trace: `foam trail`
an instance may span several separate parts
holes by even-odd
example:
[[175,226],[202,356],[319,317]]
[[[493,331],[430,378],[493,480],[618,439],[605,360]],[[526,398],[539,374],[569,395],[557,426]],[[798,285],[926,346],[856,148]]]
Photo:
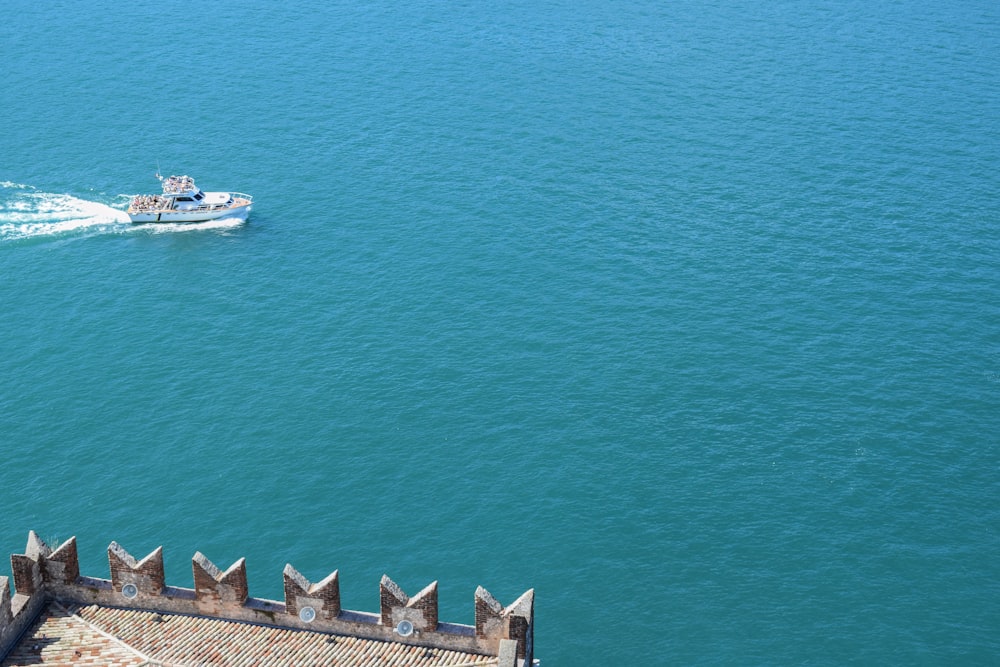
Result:
[[30,186],[8,182],[0,182],[0,241],[16,240],[36,237],[61,236],[81,231],[111,231],[130,221],[124,211],[103,203],[81,199],[72,195],[42,192]]
[[168,233],[193,231],[216,230],[230,229],[243,225],[246,221],[241,218],[232,217],[228,218],[222,218],[203,222],[173,223],[146,223],[135,228],[152,233]]

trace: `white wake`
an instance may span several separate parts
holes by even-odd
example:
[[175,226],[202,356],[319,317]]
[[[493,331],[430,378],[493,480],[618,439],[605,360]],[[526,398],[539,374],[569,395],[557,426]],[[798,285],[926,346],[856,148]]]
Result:
[[0,182],[0,242],[45,237],[87,236],[97,234],[142,232],[155,234],[204,230],[225,230],[243,225],[245,220],[237,218],[226,218],[199,223],[177,223],[132,225],[125,210],[133,195],[121,195],[105,198],[108,203],[87,200],[71,195],[40,191],[32,186],[8,182]]
[[223,230],[241,226],[246,223],[244,219],[232,217],[234,218],[221,218],[203,222],[189,223],[148,223],[134,226],[134,230],[140,230],[149,233],[167,233],[182,232],[204,230]]
[[39,191],[32,186],[0,181],[0,240],[13,240],[44,236],[58,236],[77,233],[82,230],[93,231],[109,231],[128,223],[129,219],[125,211],[100,202],[86,200],[70,195]]

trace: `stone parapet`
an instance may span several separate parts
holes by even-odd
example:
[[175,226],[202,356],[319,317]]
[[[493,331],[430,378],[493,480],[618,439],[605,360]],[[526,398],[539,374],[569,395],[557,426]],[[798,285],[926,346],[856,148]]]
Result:
[[516,655],[518,664],[531,665],[533,652],[534,591],[530,590],[505,608],[482,586],[475,591],[475,625],[466,625],[438,622],[438,582],[433,582],[411,598],[386,575],[379,582],[380,609],[378,614],[341,609],[338,571],[314,585],[288,563],[283,570],[284,602],[250,597],[245,558],[239,560],[223,572],[199,551],[192,559],[194,589],[165,585],[162,546],[139,561],[115,541],[107,548],[111,579],[80,576],[76,538],[71,538],[54,551],[31,531],[25,553],[11,556],[15,593],[12,597],[8,577],[0,577],[0,658],[5,654],[40,612],[48,600],[220,618],[282,628],[301,629],[435,648],[464,651],[502,658],[501,664],[508,664],[511,655]]
[[400,622],[406,621],[412,624],[415,631],[419,632],[434,631],[438,626],[438,614],[437,581],[433,582],[411,599],[388,576],[383,575],[380,584],[381,617],[380,621],[383,625],[397,627]]
[[[154,596],[159,594],[165,586],[165,579],[162,547],[158,548],[141,560],[137,562],[135,558],[116,542],[112,542],[109,546],[107,551],[113,589],[120,591],[125,585],[130,584],[134,585],[139,593],[145,596]],[[67,584],[76,583],[67,580]]]
[[335,571],[319,583],[312,584],[290,564],[286,564],[283,574],[286,612],[289,615],[299,615],[301,610],[310,608],[324,619],[329,620],[336,619],[341,613],[341,609],[338,571]]

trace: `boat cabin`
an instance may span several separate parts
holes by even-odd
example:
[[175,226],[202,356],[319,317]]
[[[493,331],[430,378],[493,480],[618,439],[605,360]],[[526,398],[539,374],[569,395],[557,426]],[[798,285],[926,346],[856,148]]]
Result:
[[206,193],[198,188],[190,176],[170,176],[162,181],[163,194],[174,201],[173,210],[192,210],[202,207],[224,206],[230,204],[233,200],[229,192],[214,192]]

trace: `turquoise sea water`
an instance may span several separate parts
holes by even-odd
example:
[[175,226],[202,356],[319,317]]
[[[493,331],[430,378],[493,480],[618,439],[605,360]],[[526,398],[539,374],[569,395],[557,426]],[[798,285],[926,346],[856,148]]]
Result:
[[[105,547],[115,539],[139,558],[163,544],[169,584],[190,587],[190,558],[198,549],[223,568],[246,556],[252,596],[281,598],[281,568],[289,561],[314,582],[339,568],[345,608],[378,611],[378,577],[387,572],[410,594],[439,579],[442,620],[472,624],[474,588],[481,583],[505,604],[536,588],[536,653],[543,665],[766,664],[995,664],[1000,654],[1000,194],[1000,5],[994,2],[456,3],[44,3],[7,0],[0,35],[0,553],[21,552],[29,528],[51,541],[77,535],[85,574],[107,576]],[[131,194],[155,191],[157,162],[165,173],[190,173],[204,188],[248,191],[257,199],[250,220],[197,226],[132,227],[122,213]]]

